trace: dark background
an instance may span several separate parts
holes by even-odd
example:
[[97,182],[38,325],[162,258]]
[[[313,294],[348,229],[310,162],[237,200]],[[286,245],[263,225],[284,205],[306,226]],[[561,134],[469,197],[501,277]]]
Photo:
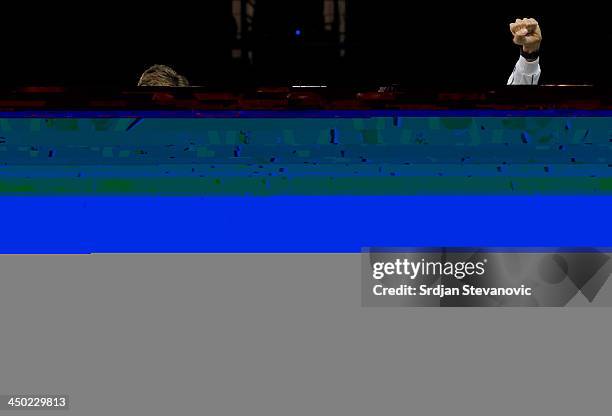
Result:
[[[340,44],[337,34],[324,28],[322,14],[323,0],[257,0],[252,28],[240,41],[230,0],[215,0],[196,3],[143,3],[133,6],[95,1],[61,8],[31,4],[7,8],[2,12],[4,23],[0,28],[3,43],[1,83],[5,85],[135,85],[141,72],[149,65],[157,63],[169,64],[184,74],[196,85],[285,84],[296,81],[364,86],[396,82],[404,84],[433,85],[495,86],[504,84],[518,57],[518,48],[512,44],[508,23],[519,17],[534,17],[540,21],[544,38],[541,61],[543,72],[541,83],[607,83],[610,71],[611,25],[603,6],[596,8],[581,2],[572,6],[542,7],[509,4],[497,12],[494,5],[426,3],[422,4],[386,0],[366,1],[347,0],[345,44]],[[232,49],[251,53],[251,59],[232,55]]]

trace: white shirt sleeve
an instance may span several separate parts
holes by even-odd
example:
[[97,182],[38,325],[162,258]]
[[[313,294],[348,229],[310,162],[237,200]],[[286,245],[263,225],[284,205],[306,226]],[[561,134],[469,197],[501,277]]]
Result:
[[540,77],[541,71],[539,63],[539,58],[533,61],[528,61],[521,55],[517,62],[513,71],[508,80],[507,85],[537,85]]

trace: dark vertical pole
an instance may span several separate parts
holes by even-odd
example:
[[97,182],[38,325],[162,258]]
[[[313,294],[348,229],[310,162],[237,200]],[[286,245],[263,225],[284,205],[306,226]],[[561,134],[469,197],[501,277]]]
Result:
[[339,4],[339,0],[333,0],[333,17],[332,30],[336,39],[337,39],[338,42],[340,39],[340,21]]
[[248,36],[249,30],[248,23],[247,10],[247,6],[248,0],[241,0],[240,7],[240,17],[241,21],[240,23],[241,31],[240,35],[241,49],[241,59],[243,62],[248,61],[248,54],[249,50],[248,43]]

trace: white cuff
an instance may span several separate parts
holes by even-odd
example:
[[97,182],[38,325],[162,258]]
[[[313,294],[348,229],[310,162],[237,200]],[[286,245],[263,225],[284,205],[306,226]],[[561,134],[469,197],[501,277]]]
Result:
[[528,61],[521,55],[517,63],[516,72],[522,73],[526,76],[536,75],[539,71],[539,57],[532,61]]

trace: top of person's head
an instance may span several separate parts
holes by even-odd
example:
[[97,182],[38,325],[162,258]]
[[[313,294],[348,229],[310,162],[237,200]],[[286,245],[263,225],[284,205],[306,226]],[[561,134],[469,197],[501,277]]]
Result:
[[150,86],[173,87],[185,87],[190,85],[187,78],[177,73],[175,70],[168,66],[164,65],[153,65],[144,71],[138,82],[138,86]]

